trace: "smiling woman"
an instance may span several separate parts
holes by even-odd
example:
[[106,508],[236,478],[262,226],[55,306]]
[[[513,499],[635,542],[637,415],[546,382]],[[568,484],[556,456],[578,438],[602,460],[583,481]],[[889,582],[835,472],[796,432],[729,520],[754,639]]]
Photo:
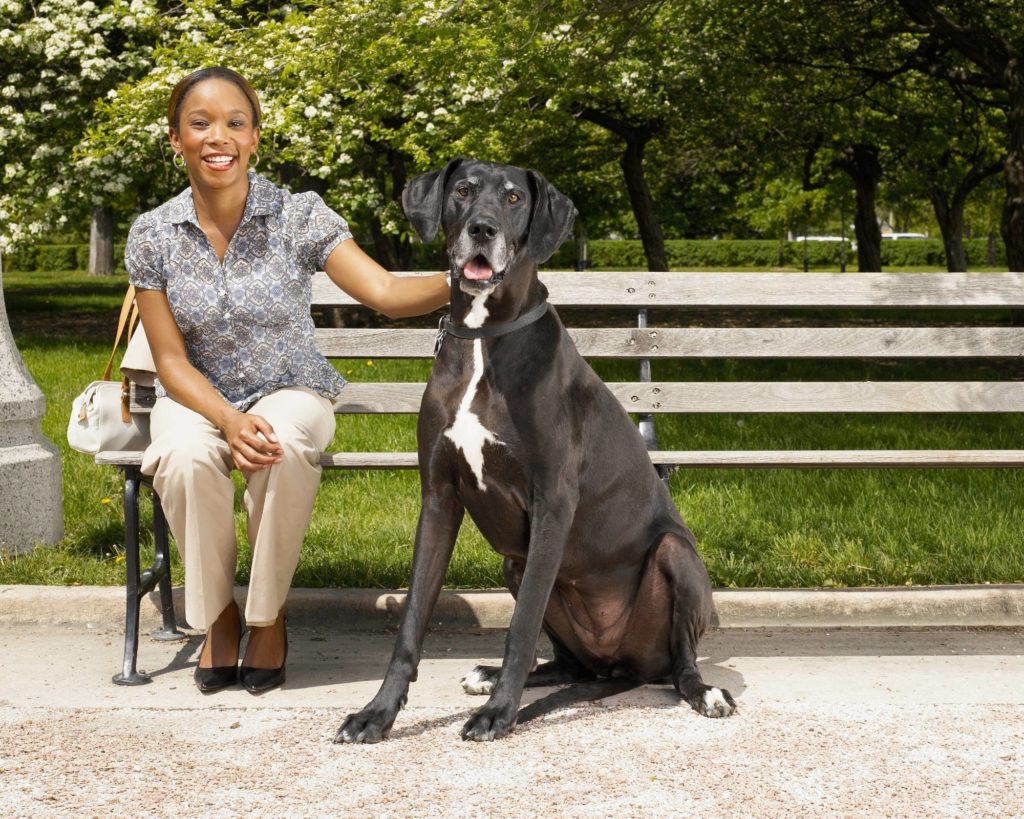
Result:
[[[151,442],[141,465],[161,499],[185,565],[186,620],[208,631],[194,679],[201,691],[210,692],[238,682],[254,693],[281,684],[287,647],[283,610],[320,479],[319,455],[335,432],[332,402],[346,382],[315,347],[310,309],[312,273],[322,268],[336,284],[361,303],[392,317],[427,313],[447,303],[450,291],[444,275],[401,279],[384,270],[357,247],[346,222],[314,193],[292,194],[249,170],[259,145],[261,114],[258,97],[245,79],[226,67],[212,67],[190,74],[173,89],[168,106],[168,133],[177,167],[186,169],[190,186],[162,206],[139,217],[131,228],[124,257],[157,368],[157,402],[151,414]],[[234,486],[230,473],[236,467],[245,475],[249,538],[253,556],[245,616],[251,632],[242,665],[237,668],[242,618],[233,596],[237,553],[233,517]]]

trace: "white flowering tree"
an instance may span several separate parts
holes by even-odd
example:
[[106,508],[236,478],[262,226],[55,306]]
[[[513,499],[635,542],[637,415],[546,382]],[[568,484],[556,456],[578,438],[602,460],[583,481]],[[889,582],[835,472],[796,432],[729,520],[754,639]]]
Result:
[[402,56],[429,38],[430,3],[332,2],[317,8],[290,9],[266,15],[205,0],[186,4],[175,39],[156,51],[148,73],[119,87],[101,107],[85,153],[93,163],[119,163],[159,177],[138,207],[149,207],[186,182],[184,174],[172,171],[166,135],[165,106],[171,88],[179,79],[197,68],[217,64],[233,67],[249,79],[259,94],[264,115],[259,171],[291,186],[317,190],[373,242],[379,258],[394,268],[404,266],[409,254],[399,252],[403,222],[397,200],[408,174],[427,153],[432,156],[451,140],[444,128],[452,98],[451,87],[443,75]]
[[25,241],[54,230],[77,231],[85,220],[93,221],[93,238],[101,252],[93,254],[92,273],[112,272],[112,206],[130,190],[133,177],[115,157],[93,158],[79,150],[94,115],[96,104],[127,78],[145,73],[161,26],[161,4],[154,0],[48,0],[32,3],[15,0],[0,0],[0,176],[3,182],[0,197],[0,250],[8,251]]
[[[552,138],[566,127],[542,107],[531,111],[518,77],[519,57],[530,41],[531,22],[478,0],[443,4],[424,0],[328,0],[317,7],[300,7],[269,15],[222,8],[224,4],[203,0],[185,5],[177,38],[155,52],[148,73],[117,88],[101,106],[85,154],[92,162],[144,169],[152,178],[146,190],[153,195],[170,193],[160,189],[185,184],[184,175],[170,171],[163,106],[174,83],[193,69],[214,64],[230,66],[248,78],[258,92],[264,112],[259,171],[295,188],[317,190],[352,223],[359,237],[370,242],[375,256],[392,270],[407,267],[411,260],[410,234],[400,207],[400,193],[409,177],[458,155],[474,155],[498,161],[526,159],[540,143],[565,153],[567,141]],[[514,128],[505,116],[510,109],[519,109]]]

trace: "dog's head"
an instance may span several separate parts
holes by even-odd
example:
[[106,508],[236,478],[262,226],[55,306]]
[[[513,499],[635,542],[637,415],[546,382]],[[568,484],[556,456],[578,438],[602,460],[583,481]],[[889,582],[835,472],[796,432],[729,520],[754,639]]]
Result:
[[432,241],[440,226],[444,228],[451,271],[461,290],[472,295],[488,292],[498,286],[521,259],[526,258],[536,264],[546,262],[571,232],[576,210],[570,199],[561,193],[537,171],[464,159],[454,159],[443,169],[419,175],[409,182],[402,195],[403,208],[413,227],[424,242]]

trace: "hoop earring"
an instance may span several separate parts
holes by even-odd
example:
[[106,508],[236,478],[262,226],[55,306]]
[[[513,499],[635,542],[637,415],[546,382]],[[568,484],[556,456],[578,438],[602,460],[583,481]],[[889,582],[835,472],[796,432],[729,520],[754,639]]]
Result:
[[[176,168],[181,169],[185,169],[186,165],[183,154],[176,152],[172,159],[172,163]],[[180,165],[178,160],[181,160]]]
[[255,169],[259,165],[260,159],[258,152],[252,154],[253,160],[250,166]]

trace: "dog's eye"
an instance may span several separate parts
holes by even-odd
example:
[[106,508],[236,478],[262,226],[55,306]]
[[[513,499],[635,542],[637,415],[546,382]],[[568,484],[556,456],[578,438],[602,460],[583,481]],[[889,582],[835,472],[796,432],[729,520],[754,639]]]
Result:
[[508,195],[508,202],[511,204],[515,204],[520,200],[520,196],[515,192],[510,192]]
[[469,192],[468,186],[464,185],[460,185],[455,188],[455,194],[461,198],[465,198],[468,196]]

